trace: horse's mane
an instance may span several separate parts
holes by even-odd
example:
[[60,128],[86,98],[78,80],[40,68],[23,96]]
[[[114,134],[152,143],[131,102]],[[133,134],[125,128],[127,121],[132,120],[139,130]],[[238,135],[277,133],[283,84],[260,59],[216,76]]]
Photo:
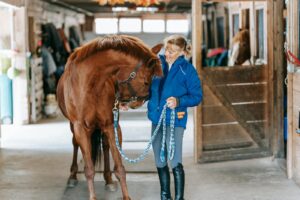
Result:
[[249,39],[249,30],[245,29],[240,30],[236,35],[235,35],[233,39],[233,43],[235,43],[243,41],[248,41]]
[[72,53],[69,59],[69,61],[77,63],[81,61],[91,55],[97,52],[111,49],[122,52],[126,54],[134,57],[138,59],[141,59],[146,62],[147,61],[152,57],[155,57],[155,53],[154,55],[149,48],[139,39],[135,37],[124,35],[109,35],[111,36],[106,36],[102,38],[97,38],[93,40],[85,45],[76,49],[74,53]]

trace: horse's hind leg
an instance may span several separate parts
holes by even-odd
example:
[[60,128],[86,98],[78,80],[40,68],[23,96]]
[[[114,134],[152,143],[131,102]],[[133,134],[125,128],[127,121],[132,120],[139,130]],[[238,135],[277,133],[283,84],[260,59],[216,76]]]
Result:
[[106,184],[105,188],[110,191],[114,192],[117,189],[115,184],[112,179],[112,173],[110,169],[110,165],[109,148],[109,143],[107,138],[104,133],[103,135],[102,133],[103,138],[102,139],[102,144],[104,156],[104,173],[103,173]]
[[90,197],[88,198],[91,200],[96,200],[96,198],[94,186],[94,178],[95,174],[94,165],[92,160],[91,135],[93,131],[86,128],[83,124],[84,123],[76,122],[78,123],[74,123],[74,132],[76,140],[81,150],[85,164],[85,169],[84,167],[85,175],[87,180],[89,192]]
[[[114,134],[114,130],[113,125],[110,126],[106,128],[105,133],[108,139],[110,148],[111,149],[111,153],[114,160],[115,166],[115,174],[118,179],[120,182],[121,187],[123,196],[123,200],[130,200],[130,198],[128,192],[126,181],[126,174],[125,169],[122,163],[121,157],[116,146]],[[121,131],[119,127],[118,132],[119,130],[119,135],[121,135]]]
[[68,187],[75,187],[77,184],[78,183],[77,178],[78,166],[77,162],[78,152],[78,145],[75,138],[74,132],[74,128],[72,123],[70,123],[70,127],[73,134],[72,142],[73,144],[73,157],[71,166],[70,171],[70,176],[68,182]]

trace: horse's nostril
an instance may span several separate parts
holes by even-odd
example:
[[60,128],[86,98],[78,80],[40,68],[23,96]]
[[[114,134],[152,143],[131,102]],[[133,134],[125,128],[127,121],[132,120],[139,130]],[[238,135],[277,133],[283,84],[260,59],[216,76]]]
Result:
[[144,85],[149,86],[149,83],[147,82],[144,83],[146,84]]

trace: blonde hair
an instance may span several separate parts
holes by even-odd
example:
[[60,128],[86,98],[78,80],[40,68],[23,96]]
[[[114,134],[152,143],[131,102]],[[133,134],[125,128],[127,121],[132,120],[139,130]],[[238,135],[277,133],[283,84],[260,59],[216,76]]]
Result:
[[180,35],[172,35],[164,39],[164,47],[168,46],[166,45],[168,44],[175,45],[180,48],[180,50],[184,51],[186,58],[190,58],[191,56],[192,47],[190,43],[184,36]]

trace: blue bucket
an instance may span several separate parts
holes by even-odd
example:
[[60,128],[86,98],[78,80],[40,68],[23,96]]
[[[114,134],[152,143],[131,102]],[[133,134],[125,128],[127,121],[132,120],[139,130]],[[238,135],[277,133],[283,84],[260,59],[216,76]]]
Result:
[[284,117],[284,124],[283,128],[284,140],[287,141],[288,133],[288,124],[287,117]]
[[13,108],[12,89],[12,80],[7,77],[7,75],[2,75],[4,74],[0,75],[0,106],[1,114],[0,112],[1,122],[4,124],[10,124],[12,123],[13,115]]

